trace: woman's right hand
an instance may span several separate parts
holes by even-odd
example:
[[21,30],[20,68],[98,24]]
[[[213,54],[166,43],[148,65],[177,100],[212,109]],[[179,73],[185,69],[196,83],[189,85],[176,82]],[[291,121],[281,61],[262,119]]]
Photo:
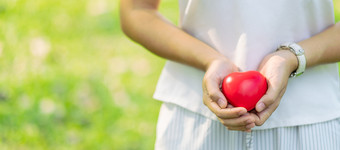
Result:
[[221,123],[225,126],[230,130],[246,131],[249,132],[255,125],[255,118],[250,115],[245,108],[241,107],[234,107],[230,105],[220,89],[222,81],[223,81],[224,77],[233,72],[239,72],[238,68],[230,61],[226,59],[217,59],[219,60],[214,60],[210,63],[206,69],[206,72],[202,82],[203,94],[203,101],[206,106],[217,116]]

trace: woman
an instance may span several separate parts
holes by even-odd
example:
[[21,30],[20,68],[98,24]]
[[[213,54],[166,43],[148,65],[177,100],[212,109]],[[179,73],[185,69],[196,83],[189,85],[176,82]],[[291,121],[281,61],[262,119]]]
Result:
[[[279,0],[275,1],[265,0],[253,1],[249,0],[241,1],[228,0],[220,1],[194,0],[179,0],[180,16],[180,29],[164,19],[158,12],[159,0],[121,0],[121,22],[123,31],[132,39],[136,41],[158,56],[168,59],[158,83],[154,97],[164,102],[160,112],[157,129],[156,149],[304,149],[340,149],[340,96],[338,67],[336,62],[340,61],[340,23],[334,24],[333,4],[331,0]],[[267,78],[268,86],[267,92],[256,105],[255,111],[249,112],[244,108],[231,106],[221,92],[219,88],[224,77],[233,72],[257,70]]]

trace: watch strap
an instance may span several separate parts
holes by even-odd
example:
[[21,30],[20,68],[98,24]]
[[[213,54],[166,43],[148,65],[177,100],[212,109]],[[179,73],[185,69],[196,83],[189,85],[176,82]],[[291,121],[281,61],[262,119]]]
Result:
[[289,50],[296,55],[296,56],[298,60],[298,65],[297,69],[293,72],[291,73],[290,77],[296,77],[304,73],[306,66],[306,59],[304,53],[304,49],[300,46],[298,44],[289,42],[290,43],[285,43],[279,46],[280,47],[276,50]]

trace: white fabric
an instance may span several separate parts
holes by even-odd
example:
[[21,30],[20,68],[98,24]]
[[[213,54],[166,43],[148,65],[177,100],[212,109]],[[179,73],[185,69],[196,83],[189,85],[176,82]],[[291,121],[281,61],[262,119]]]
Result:
[[[186,32],[206,43],[211,46],[231,60],[244,71],[251,70],[256,70],[259,64],[265,55],[275,51],[278,45],[288,42],[297,42],[308,38],[324,30],[334,23],[334,16],[332,0],[231,0],[180,0],[180,27]],[[278,108],[266,122],[265,124],[254,129],[263,129],[287,126],[291,126],[315,123],[330,120],[340,117],[340,95],[338,65],[334,64],[321,65],[306,69],[305,73],[299,77],[290,79],[288,85],[286,92]],[[204,72],[191,67],[174,62],[168,61],[165,66],[160,77],[156,90],[154,94],[154,98],[165,102],[173,103],[197,113],[199,113],[207,117],[217,120],[216,116],[202,103],[202,80]]]
[[228,130],[219,122],[205,117],[197,113],[192,112],[175,104],[165,103],[161,106],[157,128],[157,134],[155,146],[155,150],[340,150],[340,118],[329,121],[313,124],[289,127],[283,127],[271,129],[259,130],[255,130],[250,133],[247,133],[239,131],[232,131]]

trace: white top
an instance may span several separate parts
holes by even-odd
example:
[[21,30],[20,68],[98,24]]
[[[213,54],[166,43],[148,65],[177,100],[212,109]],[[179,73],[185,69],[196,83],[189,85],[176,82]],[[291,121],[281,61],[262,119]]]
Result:
[[[234,0],[179,0],[180,10],[180,27],[186,32],[211,46],[231,60],[244,71],[251,70],[256,70],[259,64],[265,55],[274,52],[278,45],[287,42],[297,42],[308,38],[324,30],[334,23],[333,0]],[[296,78],[289,79],[288,86],[279,106],[269,119],[261,126],[253,129],[265,129],[286,126],[291,126],[315,123],[334,119],[340,117],[340,94],[338,65],[334,62],[333,64],[321,65],[307,69],[304,74]],[[174,62],[168,61],[163,70],[154,94],[154,98],[165,102],[173,103],[210,118],[217,120],[216,116],[202,103],[202,80],[204,72],[194,68]]]

